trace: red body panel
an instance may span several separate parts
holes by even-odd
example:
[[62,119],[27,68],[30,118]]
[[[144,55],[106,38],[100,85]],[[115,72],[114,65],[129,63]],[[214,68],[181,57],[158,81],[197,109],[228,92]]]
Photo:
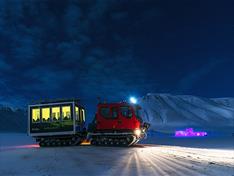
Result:
[[[134,130],[140,128],[141,123],[137,117],[133,105],[127,103],[121,102],[123,103],[118,103],[98,104],[98,109],[96,115],[96,125],[97,123],[96,129],[99,130]],[[115,116],[117,117],[113,118],[107,118],[102,115],[102,108],[106,108],[109,109],[109,116],[112,117],[113,111],[117,112]],[[131,113],[131,117],[127,117],[122,114],[121,107],[128,107],[128,112]]]

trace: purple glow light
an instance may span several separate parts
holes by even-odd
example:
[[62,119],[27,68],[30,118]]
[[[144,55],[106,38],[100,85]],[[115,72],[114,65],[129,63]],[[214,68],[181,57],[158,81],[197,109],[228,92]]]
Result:
[[207,132],[202,132],[204,131],[200,132],[195,132],[194,133],[193,128],[188,128],[184,131],[175,131],[175,137],[202,137],[207,135]]

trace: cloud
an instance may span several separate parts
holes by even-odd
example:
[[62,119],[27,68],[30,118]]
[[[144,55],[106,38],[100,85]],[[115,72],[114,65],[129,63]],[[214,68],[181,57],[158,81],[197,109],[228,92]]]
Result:
[[111,18],[114,20],[121,20],[127,17],[128,16],[128,12],[122,11],[123,12],[119,11],[121,12],[114,12],[111,14]]
[[75,63],[79,62],[81,55],[81,44],[80,44],[77,42],[63,42],[59,43],[57,47],[58,47],[57,50],[60,54],[61,59],[64,63],[65,64],[77,64]]
[[215,68],[219,65],[219,64],[224,63],[228,61],[228,59],[210,59],[208,63],[204,63],[201,67],[195,70],[191,70],[189,74],[185,75],[178,83],[177,90],[178,92],[185,93],[189,91],[202,79],[207,75]]
[[25,64],[34,62],[37,59],[40,54],[39,43],[34,39],[30,37],[26,36],[23,36],[16,40],[13,46],[11,52],[12,54],[13,59],[14,57],[14,61],[20,64]]
[[70,26],[67,28],[65,28],[65,30],[66,34],[70,37],[68,38],[73,38],[74,36],[79,35],[79,32],[77,32],[82,30],[80,30],[81,28],[81,18],[83,14],[82,14],[81,10],[78,6],[71,4],[66,8],[66,9],[64,17],[64,19],[63,19],[66,26]]
[[[133,93],[143,94],[148,92],[164,90],[170,90],[175,88],[174,82],[165,86],[164,85],[164,71],[167,70],[168,60],[164,61],[165,50],[168,53],[165,43],[170,42],[163,39],[163,42],[159,43],[162,29],[164,25],[160,23],[163,19],[157,21],[160,17],[161,12],[158,7],[157,3],[150,5],[144,5],[152,2],[137,1],[134,5],[128,1],[106,0],[100,0],[96,1],[18,1],[14,3],[15,1],[0,1],[0,74],[1,78],[0,87],[1,95],[13,102],[13,98],[26,100],[46,97],[70,97],[75,96],[92,99],[97,96],[101,96],[119,100]],[[218,63],[212,61],[191,73],[182,77],[178,84],[178,89],[183,91],[191,89],[201,78],[218,65]],[[167,72],[165,78],[170,76]],[[147,52],[152,49],[154,52]],[[170,56],[166,54],[165,58]],[[158,79],[162,82],[160,85]]]
[[100,18],[104,17],[104,16],[111,6],[112,5],[117,1],[114,0],[96,0],[96,4],[95,2],[94,5],[90,7],[88,17],[89,19],[94,21],[97,22],[98,22]]
[[68,89],[72,84],[72,83],[74,76],[71,72],[64,70],[53,70],[49,68],[41,67],[37,67],[39,68],[34,68],[25,72],[24,75],[28,79],[32,80],[30,85],[26,86],[24,86],[21,88],[25,91],[32,91],[36,93],[40,93],[41,95],[45,94],[43,95],[49,96],[49,94],[53,95],[58,93],[59,91]]
[[0,54],[0,73],[3,71],[9,70],[11,67],[7,62],[6,64],[5,57],[4,56]]

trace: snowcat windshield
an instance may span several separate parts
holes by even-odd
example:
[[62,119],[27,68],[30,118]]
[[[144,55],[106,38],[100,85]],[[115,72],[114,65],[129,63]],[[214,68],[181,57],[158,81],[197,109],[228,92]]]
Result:
[[143,119],[141,117],[142,112],[140,111],[142,111],[140,106],[134,106],[134,110],[137,118],[140,122],[143,122]]

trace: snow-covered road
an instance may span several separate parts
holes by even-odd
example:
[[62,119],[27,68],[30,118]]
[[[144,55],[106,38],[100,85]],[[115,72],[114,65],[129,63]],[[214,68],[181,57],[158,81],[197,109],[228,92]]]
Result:
[[57,176],[62,175],[115,175],[121,176],[132,175],[155,175],[164,176],[168,175],[191,176],[208,175],[213,176],[217,175],[234,176],[234,151],[230,149],[204,149],[170,146],[164,146],[148,144],[140,144],[134,147],[128,148],[100,147],[87,146],[52,148],[39,148],[35,145],[31,146],[25,145],[18,148],[2,148],[0,152],[0,173],[5,176],[12,175],[42,175],[46,176],[53,175]]

